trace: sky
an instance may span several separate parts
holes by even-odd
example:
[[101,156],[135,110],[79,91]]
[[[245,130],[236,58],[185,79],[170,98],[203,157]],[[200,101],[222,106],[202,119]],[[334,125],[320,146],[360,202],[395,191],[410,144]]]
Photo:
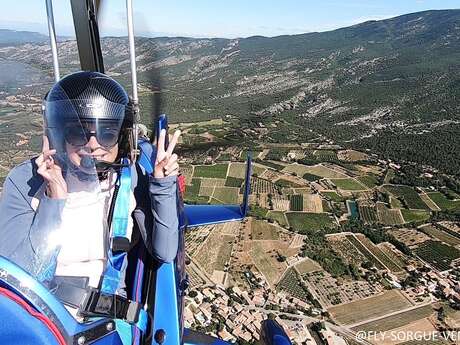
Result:
[[[151,0],[133,0],[135,35],[155,36],[220,37],[227,38],[246,37],[255,35],[272,36],[331,30],[352,25],[369,20],[380,20],[404,14],[435,9],[460,9],[460,0],[296,0],[169,0],[165,1]],[[9,1],[3,0],[3,8],[0,12],[0,28],[35,31],[47,34],[45,0],[31,0]],[[102,36],[126,36],[126,9],[125,0],[104,0],[100,20],[100,31]],[[70,4],[70,0],[53,0],[56,34],[63,36],[74,36]]]

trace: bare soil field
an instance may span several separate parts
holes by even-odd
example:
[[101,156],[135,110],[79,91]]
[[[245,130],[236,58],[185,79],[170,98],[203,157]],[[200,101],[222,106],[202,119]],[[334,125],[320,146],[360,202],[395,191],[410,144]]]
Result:
[[276,249],[278,249],[278,243],[274,244],[265,242],[252,242],[252,248],[250,253],[253,260],[255,264],[258,269],[265,277],[268,283],[271,287],[275,287],[276,284],[281,277],[287,266],[285,262],[282,263],[277,261],[276,254],[271,253]]
[[231,235],[235,236],[238,235],[241,225],[239,221],[235,222],[230,222],[222,224],[222,234],[225,235]]
[[181,174],[184,176],[186,183],[186,184],[190,185],[192,180],[193,174],[193,166],[191,165],[182,165],[180,169]]
[[308,166],[295,163],[292,163],[282,170],[289,173],[295,172],[300,177],[307,173],[319,176],[326,178],[347,178],[348,176],[342,173],[332,169],[324,166],[320,164],[312,166]]
[[274,181],[284,175],[274,170],[268,169],[260,175],[259,176],[259,177],[270,181]]
[[410,247],[412,247],[422,243],[426,241],[430,240],[430,237],[420,231],[412,229],[393,229],[388,232],[392,235],[400,242],[401,242]]
[[279,238],[277,227],[264,221],[257,220],[253,218],[251,224],[252,236],[252,240],[278,240]]
[[[429,317],[433,312],[431,305],[426,305],[421,307],[387,317],[368,323],[363,324],[358,326],[354,328],[354,330],[369,331],[386,331],[403,328],[403,326],[407,326],[412,327],[422,320],[427,320],[425,318]],[[423,325],[427,326],[425,322],[421,322],[423,323],[418,324],[420,330],[424,330]],[[433,327],[431,323],[429,324]]]
[[212,196],[214,198],[225,204],[237,204],[238,202],[238,193],[239,189],[238,188],[228,187],[215,187]]
[[295,268],[302,276],[304,273],[308,273],[316,271],[322,270],[321,266],[319,264],[312,260],[308,258],[304,260],[295,265]]
[[298,248],[302,246],[306,237],[306,236],[298,234],[295,234],[295,235],[292,240],[289,246],[291,248]]
[[352,324],[369,319],[374,318],[406,308],[411,306],[410,302],[397,290],[390,290],[376,296],[360,300],[327,309],[331,315],[331,316],[341,324]]
[[323,212],[322,201],[321,197],[317,194],[303,194],[303,210],[304,212],[317,213],[321,213]]
[[362,152],[357,151],[353,150],[342,150],[337,152],[337,156],[339,160],[347,161],[349,162],[353,162],[362,160],[366,160],[368,159],[368,155]]
[[228,176],[230,176],[244,179],[245,177],[246,166],[245,163],[230,163],[230,167],[228,171]]
[[221,187],[225,186],[225,179],[213,178],[202,178],[201,181],[201,187]]

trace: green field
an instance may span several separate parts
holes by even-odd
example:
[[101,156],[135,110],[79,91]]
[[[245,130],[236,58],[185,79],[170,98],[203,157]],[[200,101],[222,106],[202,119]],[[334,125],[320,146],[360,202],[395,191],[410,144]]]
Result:
[[330,181],[336,185],[338,189],[347,190],[352,190],[350,191],[357,190],[364,190],[368,188],[356,180],[351,178],[345,178],[343,179],[330,179]]
[[289,199],[290,201],[290,210],[293,211],[303,211],[303,195],[295,194],[294,195],[290,195]]
[[379,185],[379,182],[375,176],[371,175],[364,175],[366,176],[361,176],[357,178],[357,180],[365,185],[370,188],[374,188],[375,186]]
[[338,161],[337,154],[335,151],[327,150],[316,150],[313,154],[322,162],[334,162]]
[[429,207],[425,204],[416,191],[412,188],[408,186],[400,185],[384,185],[384,189],[398,198],[404,200],[404,201],[408,209],[414,209],[429,210]]
[[337,202],[343,202],[345,199],[336,192],[334,191],[322,191],[321,194],[328,198],[332,201]]
[[306,173],[301,177],[304,179],[311,182],[316,181],[322,178],[321,176],[315,175],[310,173]]
[[455,248],[437,241],[430,241],[425,242],[420,245],[414,250],[417,255],[424,260],[440,271],[444,271],[450,269],[450,265],[452,261],[460,257],[460,251]]
[[282,179],[280,179],[276,181],[275,184],[276,185],[279,187],[284,188],[282,187],[293,188],[297,188],[302,187],[302,186],[294,182],[288,180]]
[[231,177],[233,176],[228,176],[225,182],[225,186],[228,187],[236,187],[240,188],[242,185],[244,181],[245,180],[241,178]]
[[430,212],[422,210],[413,210],[401,209],[401,212],[405,222],[407,223],[416,222],[423,222],[429,219],[430,217]]
[[268,212],[268,210],[264,208],[256,206],[257,205],[250,205],[249,208],[249,214],[247,215],[251,216],[265,218]]
[[192,182],[190,186],[186,186],[186,191],[184,196],[184,200],[186,203],[195,204],[207,204],[209,200],[209,197],[201,196],[199,195],[201,184],[201,179],[197,178],[193,178],[191,182]]
[[427,193],[430,198],[437,206],[443,210],[460,210],[460,200],[451,200],[445,197],[445,195],[439,192],[434,192],[432,193]]
[[228,164],[217,164],[213,165],[199,165],[195,166],[194,171],[194,177],[215,178],[220,178],[225,179],[227,175]]
[[238,202],[238,188],[228,187],[215,187],[214,192],[212,196],[215,200],[216,199],[225,204],[237,204]]
[[428,235],[437,239],[444,242],[449,245],[454,246],[460,245],[460,239],[446,232],[436,228],[430,225],[419,228],[419,229]]
[[269,219],[271,219],[275,221],[282,226],[288,226],[288,225],[284,212],[280,211],[269,211],[266,216]]
[[286,215],[290,226],[296,231],[303,233],[307,233],[311,231],[315,231],[320,230],[326,228],[331,228],[335,225],[332,218],[328,214],[324,213],[317,213],[295,212],[287,212]]

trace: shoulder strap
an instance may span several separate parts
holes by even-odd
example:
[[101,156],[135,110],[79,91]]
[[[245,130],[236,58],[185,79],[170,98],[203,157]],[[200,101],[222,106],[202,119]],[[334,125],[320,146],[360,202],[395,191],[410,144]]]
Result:
[[[127,235],[127,230],[129,214],[129,207],[131,188],[131,171],[130,167],[123,167],[117,182],[119,189],[116,197],[110,234],[110,247],[108,251],[108,257],[105,271],[102,278],[101,291],[108,294],[114,294],[118,288],[123,271],[123,264],[126,258],[127,252],[130,246],[130,239]],[[123,159],[123,163],[128,163],[127,159]]]

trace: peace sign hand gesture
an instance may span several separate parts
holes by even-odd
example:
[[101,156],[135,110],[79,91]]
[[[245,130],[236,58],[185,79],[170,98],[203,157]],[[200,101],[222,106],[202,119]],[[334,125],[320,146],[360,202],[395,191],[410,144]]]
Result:
[[160,133],[157,143],[157,153],[155,162],[154,167],[154,178],[160,178],[178,175],[179,169],[178,160],[178,156],[173,151],[176,145],[181,134],[179,130],[175,131],[175,132],[169,143],[168,147],[165,151],[165,146],[166,130],[162,129]]

